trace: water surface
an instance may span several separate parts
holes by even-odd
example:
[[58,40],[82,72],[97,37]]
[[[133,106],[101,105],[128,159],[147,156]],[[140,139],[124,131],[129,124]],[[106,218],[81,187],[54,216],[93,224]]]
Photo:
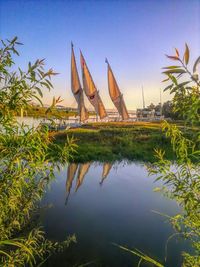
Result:
[[[94,162],[86,164],[70,165],[57,174],[56,180],[52,184],[44,199],[42,204],[53,204],[53,207],[46,210],[42,216],[42,222],[49,238],[53,240],[63,240],[70,234],[76,233],[77,243],[62,253],[51,258],[44,266],[76,266],[91,261],[95,261],[89,266],[137,266],[138,258],[112,245],[112,242],[131,248],[137,248],[158,260],[163,261],[165,254],[165,245],[168,238],[173,232],[171,225],[166,220],[166,218],[154,213],[153,210],[170,215],[176,214],[180,209],[175,202],[166,198],[159,193],[153,192],[153,189],[160,184],[154,182],[155,177],[149,177],[145,168],[142,163],[129,163],[123,162],[112,165]],[[181,258],[180,254],[186,245],[183,241],[175,239],[169,242],[168,251],[168,257],[166,266],[175,267],[181,266]],[[152,266],[143,264],[142,266]]]

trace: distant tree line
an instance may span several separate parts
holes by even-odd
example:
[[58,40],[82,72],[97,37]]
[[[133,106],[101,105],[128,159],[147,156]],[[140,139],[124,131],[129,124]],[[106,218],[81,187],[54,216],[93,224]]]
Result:
[[178,119],[182,120],[183,118],[180,114],[174,111],[173,102],[169,100],[163,103],[164,104],[159,103],[156,105],[155,106],[152,102],[149,106],[147,106],[148,109],[155,110],[155,112],[161,112],[162,115],[166,118],[170,118],[174,120],[178,120]]

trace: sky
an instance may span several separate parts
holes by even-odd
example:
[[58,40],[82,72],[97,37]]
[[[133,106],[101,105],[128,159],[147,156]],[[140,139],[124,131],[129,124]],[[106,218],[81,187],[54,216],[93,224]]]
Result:
[[[47,104],[51,102],[53,96],[61,96],[63,105],[75,107],[76,103],[71,91],[70,73],[71,41],[73,42],[79,73],[81,77],[79,48],[82,51],[96,86],[99,91],[106,108],[114,108],[113,104],[109,97],[107,79],[107,67],[105,61],[106,56],[111,66],[128,108],[133,110],[142,106],[142,86],[143,86],[146,106],[152,103],[157,104],[160,100],[160,92],[166,85],[162,83],[163,77],[161,68],[171,64],[164,54],[173,55],[175,46],[183,53],[186,42],[191,50],[191,63],[200,55],[200,0],[135,0],[130,1],[122,0],[92,0],[76,0],[70,1],[52,0],[23,0],[0,0],[0,38],[5,39],[10,39],[17,36],[24,45],[20,47],[20,57],[15,59],[16,65],[25,70],[29,61],[33,62],[39,58],[46,58],[46,69],[51,67],[60,74],[52,79],[54,88],[51,92],[45,91],[43,102]],[[162,93],[162,103],[172,97],[167,93]],[[86,105],[90,107],[87,101]]]

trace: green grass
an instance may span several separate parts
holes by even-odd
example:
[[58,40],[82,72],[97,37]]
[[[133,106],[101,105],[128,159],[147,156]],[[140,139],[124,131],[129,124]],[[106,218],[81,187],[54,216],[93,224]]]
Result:
[[173,154],[171,149],[169,140],[163,135],[161,128],[161,124],[155,123],[96,123],[94,124],[89,124],[83,128],[70,129],[66,133],[65,131],[50,134],[54,137],[56,143],[63,145],[66,140],[66,136],[74,137],[78,146],[77,153],[73,153],[73,160],[76,162],[99,161],[105,162],[125,159],[130,160],[139,160],[143,161],[154,162],[154,148],[160,148],[165,149],[167,158],[169,159],[173,159]]

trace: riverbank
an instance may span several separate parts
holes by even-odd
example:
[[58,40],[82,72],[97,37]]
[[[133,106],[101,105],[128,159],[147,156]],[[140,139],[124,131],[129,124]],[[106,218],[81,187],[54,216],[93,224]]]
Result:
[[75,138],[78,147],[76,153],[73,154],[73,161],[78,162],[97,161],[108,162],[125,159],[130,160],[138,160],[151,162],[155,162],[154,152],[155,148],[166,150],[166,158],[173,160],[174,158],[169,139],[167,139],[162,131],[161,124],[160,122],[155,123],[145,122],[114,122],[110,123],[94,123],[88,124],[80,128],[74,128],[67,131],[54,132],[50,133],[50,137],[55,139],[56,144],[63,145],[66,141],[66,136]]
[[[50,109],[52,110],[47,110],[50,108],[42,106],[29,105],[25,110],[19,110],[15,112],[16,114],[14,115],[19,116],[21,116],[22,115],[27,118],[31,117],[32,118],[37,118],[50,119],[54,118],[61,119],[66,120],[64,119],[69,119],[69,117],[77,117],[78,115],[76,110],[71,110],[70,108],[66,109],[59,108],[55,107]],[[95,115],[95,113],[93,112],[89,112],[90,115]]]

